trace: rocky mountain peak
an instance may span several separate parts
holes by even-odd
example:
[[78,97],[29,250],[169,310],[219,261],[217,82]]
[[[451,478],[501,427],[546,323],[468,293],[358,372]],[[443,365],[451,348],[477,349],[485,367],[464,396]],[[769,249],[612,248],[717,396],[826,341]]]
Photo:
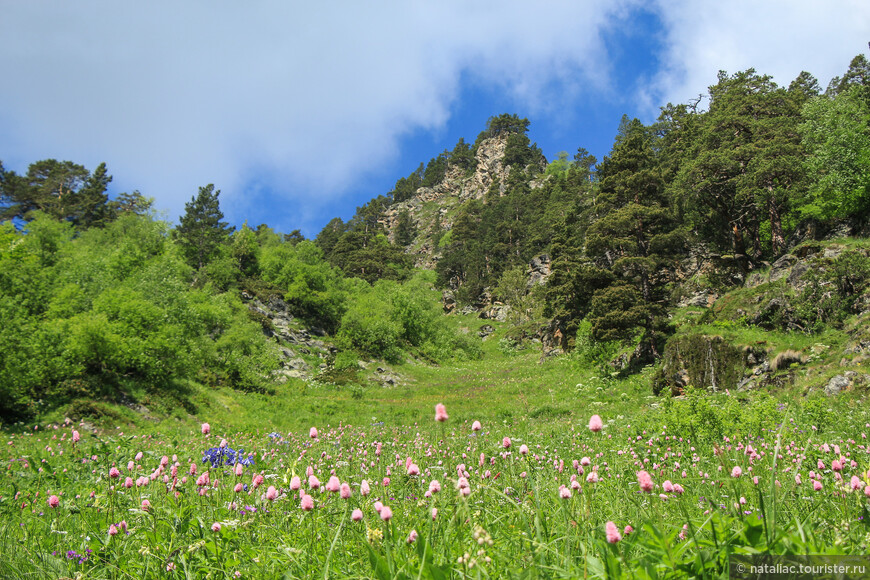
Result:
[[[459,166],[449,166],[441,182],[431,187],[420,187],[411,199],[393,204],[385,213],[381,221],[388,232],[391,241],[395,242],[400,213],[407,212],[416,228],[416,237],[407,250],[418,258],[415,265],[431,269],[436,261],[437,246],[433,243],[439,234],[451,230],[456,207],[472,199],[483,200],[494,184],[498,184],[499,195],[503,195],[512,166],[505,164],[505,155],[508,145],[508,134],[501,134],[481,140],[477,148],[473,173]],[[546,167],[547,161],[541,157],[541,168]],[[532,183],[533,187],[540,184]]]

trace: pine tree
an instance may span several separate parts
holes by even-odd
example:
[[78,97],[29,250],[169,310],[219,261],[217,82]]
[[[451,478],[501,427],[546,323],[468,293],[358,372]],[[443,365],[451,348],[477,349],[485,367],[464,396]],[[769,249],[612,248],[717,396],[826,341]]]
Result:
[[90,174],[83,166],[67,161],[60,162],[53,159],[46,159],[31,164],[26,175],[20,177],[13,172],[4,172],[0,201],[5,206],[0,214],[0,219],[19,218],[29,221],[32,217],[33,212],[42,211],[58,219],[68,219],[75,206],[76,194],[88,180]]
[[402,247],[410,245],[416,235],[416,228],[413,220],[407,209],[403,209],[398,213],[395,236],[395,241],[397,245]]
[[[770,248],[773,254],[778,254],[784,243],[783,218],[788,209],[786,191],[801,187],[803,178],[800,139],[797,128],[800,121],[799,104],[804,95],[796,89],[791,93],[777,86],[769,77],[750,69],[730,76],[720,70],[717,84],[710,88],[711,104],[708,112],[704,113],[693,146],[681,168],[675,183],[675,189],[692,212],[695,223],[702,234],[726,247],[746,261],[749,255],[757,259],[766,251],[763,232],[770,232]],[[808,80],[804,78],[800,82],[807,85]]]
[[94,172],[90,175],[81,189],[75,193],[69,203],[67,213],[77,227],[85,228],[105,225],[111,216],[107,194],[108,184],[112,181],[113,177],[107,173],[106,163],[101,163]]
[[600,201],[605,207],[605,215],[589,227],[586,240],[588,255],[600,266],[607,266],[620,279],[616,284],[596,291],[591,300],[593,338],[600,340],[628,339],[642,328],[644,344],[654,356],[658,355],[659,330],[663,325],[667,272],[673,268],[683,249],[683,234],[667,205],[662,170],[657,160],[653,131],[636,119],[630,121],[624,119],[612,153],[599,167]]
[[188,264],[195,268],[200,270],[214,258],[222,244],[226,243],[234,228],[221,220],[225,217],[219,208],[219,198],[220,190],[215,191],[213,183],[199,188],[199,192],[185,207],[186,212],[180,219],[179,225],[174,231],[174,235]]
[[111,214],[112,219],[116,218],[124,214],[131,214],[143,216],[148,214],[152,207],[154,202],[153,198],[143,196],[138,190],[134,190],[133,193],[121,193],[112,201],[108,203],[108,207]]

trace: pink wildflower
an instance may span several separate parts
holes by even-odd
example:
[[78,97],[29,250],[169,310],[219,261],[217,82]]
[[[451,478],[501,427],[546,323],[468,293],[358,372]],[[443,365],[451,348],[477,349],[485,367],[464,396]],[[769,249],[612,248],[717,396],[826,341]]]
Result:
[[441,491],[441,485],[439,481],[434,479],[430,481],[429,485],[429,489],[433,494]]
[[814,479],[813,484],[814,491],[819,491],[822,489],[822,485],[820,481]]
[[363,518],[363,513],[360,509],[355,509],[352,513],[351,515],[351,519],[356,522],[361,521]]
[[570,499],[572,495],[572,493],[571,489],[563,485],[559,487],[559,495],[561,499]]
[[375,501],[373,506],[376,512],[379,513],[383,509],[383,505],[382,502],[378,501]]
[[304,494],[301,500],[300,508],[304,511],[309,511],[313,510],[314,506],[314,502],[312,496],[308,495],[309,494]]
[[59,506],[59,497],[56,495],[51,495],[48,500],[49,507],[56,508]]
[[511,439],[508,437],[504,437],[502,442],[503,448],[508,449],[511,447]]
[[[431,512],[431,516],[433,521],[437,518],[438,513],[438,509],[436,508],[432,508]],[[870,488],[870,486],[867,487]]]
[[78,431],[74,430],[73,429],[72,436],[72,440],[74,444],[80,441],[80,435]]
[[264,482],[264,478],[263,476],[259,474],[255,474],[252,478],[252,484],[255,489],[259,487]]
[[476,421],[473,422],[472,426],[472,430],[476,432],[481,430],[482,428],[482,426],[480,422],[476,420]]
[[241,462],[237,462],[234,467],[234,473],[237,477],[243,475],[244,470],[244,466]]
[[527,445],[526,444],[522,444],[519,449],[519,453],[522,455],[528,455],[529,451],[529,449]]
[[151,507],[151,502],[147,499],[143,499],[141,503],[141,509],[144,511],[149,511]]
[[412,463],[408,466],[407,471],[407,475],[412,476],[416,476],[420,474],[420,470],[418,466],[416,464]]
[[116,479],[120,477],[120,472],[116,467],[112,467],[109,471],[109,477],[113,479]]
[[277,497],[278,493],[275,487],[273,486],[269,486],[266,493],[266,499],[270,501],[274,501]]
[[449,417],[443,404],[440,403],[435,406],[435,420],[438,422],[443,422],[447,421]]
[[113,536],[117,535],[119,531],[117,527],[113,524],[111,524],[108,531],[109,536]]
[[217,522],[216,522],[212,524],[211,529],[214,533],[220,532],[221,528],[221,524]]
[[340,481],[337,477],[333,475],[329,479],[325,487],[326,491],[334,493],[338,492],[340,489]]
[[318,479],[315,475],[311,475],[308,479],[308,484],[310,489],[319,489],[320,485],[320,481]]
[[240,482],[234,486],[234,491],[235,493],[239,493],[243,491],[244,489],[244,487],[242,483]]
[[650,475],[647,471],[643,470],[637,473],[637,479],[641,490],[647,493],[653,492],[654,485]]
[[666,493],[670,493],[674,492],[674,486],[671,481],[667,480],[661,485],[663,489]]
[[391,510],[392,509],[387,506],[383,506],[381,510],[380,511],[380,516],[383,521],[389,521],[392,517],[393,515]]
[[414,543],[418,538],[418,534],[416,530],[412,530],[409,534],[408,538],[407,539],[407,543],[410,544]]
[[352,492],[350,487],[348,483],[342,483],[340,487],[340,497],[343,499],[348,499],[352,496]]
[[608,521],[606,524],[606,538],[608,543],[615,544],[619,542],[622,538],[619,531],[614,522]]
[[360,492],[363,497],[368,496],[370,493],[370,487],[367,481],[368,480],[362,480],[360,487]]
[[742,473],[742,468],[739,466],[734,466],[731,472],[731,477],[733,478],[737,478],[741,477]]
[[318,437],[318,431],[316,427],[311,427],[309,433],[309,437],[312,439],[317,439]]
[[634,531],[631,525],[626,525],[623,531],[624,536],[625,535],[628,535]]
[[599,415],[596,414],[591,417],[589,423],[589,429],[593,432],[600,432],[603,428],[603,423]]
[[207,435],[210,433],[210,425],[207,423],[203,423],[201,426],[201,430],[202,434]]

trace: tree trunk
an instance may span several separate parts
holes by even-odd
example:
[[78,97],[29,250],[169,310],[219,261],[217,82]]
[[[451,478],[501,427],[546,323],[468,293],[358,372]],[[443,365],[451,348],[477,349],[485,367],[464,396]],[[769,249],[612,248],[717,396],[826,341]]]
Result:
[[778,256],[785,243],[782,228],[782,223],[779,208],[777,203],[771,195],[770,201],[768,203],[770,223],[771,223],[772,249],[774,256]]

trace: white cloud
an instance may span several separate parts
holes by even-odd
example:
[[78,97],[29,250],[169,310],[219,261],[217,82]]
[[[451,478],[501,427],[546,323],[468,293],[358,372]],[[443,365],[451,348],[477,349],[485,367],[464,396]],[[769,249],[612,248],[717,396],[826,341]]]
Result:
[[870,3],[863,0],[734,0],[727,2],[699,2],[692,0],[658,0],[657,8],[666,30],[662,69],[657,75],[649,93],[643,96],[648,104],[656,106],[669,102],[684,103],[707,91],[708,87],[716,83],[717,71],[722,70],[732,73],[754,68],[760,73],[771,75],[779,85],[786,86],[804,70],[816,76],[824,89],[832,77],[844,73],[852,57],[867,50]]
[[6,80],[0,99],[0,159],[19,166],[46,157],[68,158],[92,167],[105,160],[121,186],[151,195],[174,218],[200,185],[215,182],[230,208],[245,209],[239,193],[255,174],[260,187],[281,193],[305,211],[332,202],[358,175],[395,157],[399,137],[417,129],[439,129],[446,121],[463,72],[502,86],[534,110],[548,107],[547,85],[556,82],[568,93],[584,85],[603,87],[607,82],[607,64],[599,34],[632,0],[557,1],[546,5],[522,1],[370,2],[173,2],[121,3],[86,0],[77,2],[4,1],[0,32],[0,55]]

